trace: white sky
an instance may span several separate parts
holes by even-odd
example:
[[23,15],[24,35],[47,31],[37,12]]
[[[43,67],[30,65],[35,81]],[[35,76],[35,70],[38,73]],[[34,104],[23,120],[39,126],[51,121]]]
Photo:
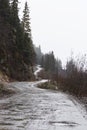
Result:
[[[79,53],[86,53],[87,49],[87,0],[27,0],[29,4],[30,9],[31,25],[33,40],[34,44],[37,45],[41,45],[42,51],[44,52],[48,52],[52,50],[53,50],[57,58],[58,56],[65,64],[65,62],[70,55],[72,50],[76,56]],[[22,11],[23,7],[25,0],[20,0],[21,2],[20,6]]]

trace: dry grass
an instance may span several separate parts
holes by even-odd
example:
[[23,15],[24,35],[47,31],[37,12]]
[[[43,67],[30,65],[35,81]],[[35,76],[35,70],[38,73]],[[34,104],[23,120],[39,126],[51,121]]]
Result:
[[11,89],[11,85],[10,87],[7,83],[3,82],[0,82],[0,97],[5,97],[10,96],[16,93],[14,89],[12,87]]
[[48,82],[44,83],[42,85],[42,83],[38,85],[38,87],[44,89],[48,89],[57,90],[58,89],[56,85],[55,85],[50,82]]

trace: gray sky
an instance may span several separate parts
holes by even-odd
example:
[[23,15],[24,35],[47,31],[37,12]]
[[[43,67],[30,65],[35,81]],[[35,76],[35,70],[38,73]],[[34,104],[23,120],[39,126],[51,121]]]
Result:
[[[42,51],[44,52],[48,52],[52,50],[53,50],[57,58],[58,56],[65,64],[65,62],[70,55],[72,50],[74,53],[74,55],[81,53],[83,54],[87,52],[87,0],[27,0],[29,4],[30,9],[31,25],[33,40],[34,44],[37,45],[41,45]],[[20,3],[21,9],[22,11],[23,7],[25,0],[21,0],[21,5]],[[21,15],[21,12],[20,13]]]

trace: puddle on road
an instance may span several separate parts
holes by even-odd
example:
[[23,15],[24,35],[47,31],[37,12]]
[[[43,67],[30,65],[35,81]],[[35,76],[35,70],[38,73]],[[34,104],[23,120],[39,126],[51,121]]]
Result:
[[49,124],[55,125],[55,124],[60,126],[73,127],[78,127],[76,126],[80,125],[74,122],[62,121],[49,121]]

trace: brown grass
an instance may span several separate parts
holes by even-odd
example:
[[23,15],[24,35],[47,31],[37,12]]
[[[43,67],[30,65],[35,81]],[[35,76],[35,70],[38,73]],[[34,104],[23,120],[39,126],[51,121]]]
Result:
[[16,93],[16,91],[12,88],[11,87],[11,86],[6,83],[2,82],[0,82],[0,97],[5,97],[10,96]]

